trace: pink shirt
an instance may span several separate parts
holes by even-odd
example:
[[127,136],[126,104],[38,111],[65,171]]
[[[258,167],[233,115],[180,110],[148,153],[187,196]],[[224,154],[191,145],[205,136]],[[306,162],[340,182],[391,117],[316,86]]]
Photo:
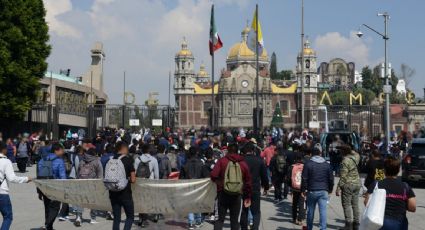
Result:
[[272,145],[268,147],[264,149],[265,150],[261,153],[261,157],[264,159],[265,159],[266,166],[269,166],[270,164],[271,159],[275,154],[275,149],[276,147]]

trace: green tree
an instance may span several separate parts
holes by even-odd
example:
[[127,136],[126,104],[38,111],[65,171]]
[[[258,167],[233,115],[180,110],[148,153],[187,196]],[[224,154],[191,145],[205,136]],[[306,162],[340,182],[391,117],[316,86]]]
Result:
[[275,52],[273,52],[271,57],[270,68],[270,78],[273,80],[279,79],[277,77],[277,60]]
[[277,73],[277,79],[282,80],[290,80],[292,75],[292,70],[283,70]]
[[0,102],[0,116],[3,118],[22,118],[26,112],[31,108],[31,104],[36,100],[37,92],[39,88],[39,79],[43,77],[47,67],[46,59],[50,53],[50,47],[47,43],[49,39],[48,32],[48,27],[45,20],[45,9],[42,0],[0,0]]
[[282,127],[283,123],[283,119],[281,109],[279,103],[276,103],[275,110],[272,118],[271,125],[271,126],[278,127]]

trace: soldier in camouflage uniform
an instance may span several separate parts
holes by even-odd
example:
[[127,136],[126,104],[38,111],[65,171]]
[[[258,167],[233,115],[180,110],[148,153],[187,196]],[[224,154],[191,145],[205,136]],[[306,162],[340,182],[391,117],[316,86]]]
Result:
[[354,151],[352,151],[350,147],[345,145],[339,147],[339,151],[343,154],[343,159],[341,165],[341,173],[339,182],[337,188],[336,194],[337,196],[341,195],[341,200],[344,212],[345,220],[345,225],[344,230],[357,230],[359,226],[359,208],[358,204],[359,194],[361,186],[360,178],[358,170],[358,166],[360,161],[360,155]]

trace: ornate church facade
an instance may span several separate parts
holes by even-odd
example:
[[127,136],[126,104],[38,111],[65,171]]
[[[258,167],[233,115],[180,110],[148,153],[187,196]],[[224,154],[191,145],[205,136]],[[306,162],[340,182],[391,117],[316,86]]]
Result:
[[[256,53],[247,46],[247,38],[250,28],[246,27],[241,34],[241,41],[235,44],[229,49],[226,61],[226,68],[221,71],[217,82],[212,83],[204,65],[200,65],[200,70],[196,73],[194,65],[195,57],[188,47],[188,43],[184,40],[181,45],[181,49],[175,56],[174,90],[176,111],[176,126],[182,128],[201,127],[210,125],[209,115],[211,111],[211,96],[213,87],[215,93],[216,117],[216,123],[220,127],[252,127],[254,109],[257,103],[255,94],[256,90]],[[278,103],[286,127],[294,127],[300,120],[301,80],[275,81],[270,78],[269,68],[270,60],[267,52],[264,47],[259,57],[259,105],[263,113],[262,127],[270,126],[276,106]],[[317,104],[318,84],[316,57],[316,53],[310,46],[309,42],[305,41],[303,53],[299,53],[297,59],[298,64],[296,69],[297,79],[301,77],[301,68],[304,68],[305,84],[304,90],[306,109]],[[301,55],[304,55],[305,66],[301,66]],[[312,114],[307,117],[315,116]]]

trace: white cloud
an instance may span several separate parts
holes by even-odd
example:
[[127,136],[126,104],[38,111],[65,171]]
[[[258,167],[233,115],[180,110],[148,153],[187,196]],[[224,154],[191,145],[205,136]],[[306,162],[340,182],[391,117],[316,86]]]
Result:
[[[202,60],[209,61],[208,44],[209,14],[211,1],[201,0],[178,0],[171,8],[167,0],[160,1],[156,0],[95,0],[90,8],[85,11],[73,8],[70,0],[60,0],[61,4],[55,2],[58,0],[45,0],[48,13],[52,47],[52,53],[48,60],[50,69],[56,71],[61,68],[71,68],[74,75],[82,75],[90,63],[89,50],[95,41],[103,42],[106,55],[104,81],[105,89],[109,96],[110,103],[120,103],[122,99],[122,77],[124,69],[127,74],[127,89],[136,94],[136,103],[143,104],[150,91],[160,92],[160,101],[167,102],[168,78],[169,71],[174,71],[174,55],[179,50],[183,35],[187,38],[189,47],[195,55],[195,64],[198,68]],[[61,33],[50,21],[73,28],[78,28],[77,33]],[[243,7],[248,0],[218,0],[214,3],[222,5],[233,4]],[[72,34],[81,34],[80,40],[75,38]],[[65,13],[66,17],[57,19]],[[52,2],[58,4],[53,6]]]
[[355,32],[351,30],[349,37],[344,36],[337,32],[330,32],[323,35],[319,35],[314,42],[314,46],[321,61],[325,61],[327,62],[333,58],[337,57],[342,58],[346,61],[349,62],[353,61],[356,65],[356,68],[361,68],[366,65],[373,64],[376,62],[371,61],[369,55],[369,49],[366,41],[357,37]]
[[44,0],[44,4],[47,12],[46,15],[46,20],[49,25],[50,32],[58,34],[60,36],[67,36],[75,38],[80,38],[81,34],[78,30],[65,22],[59,18],[59,16],[68,12],[72,11],[72,5],[71,0]]

